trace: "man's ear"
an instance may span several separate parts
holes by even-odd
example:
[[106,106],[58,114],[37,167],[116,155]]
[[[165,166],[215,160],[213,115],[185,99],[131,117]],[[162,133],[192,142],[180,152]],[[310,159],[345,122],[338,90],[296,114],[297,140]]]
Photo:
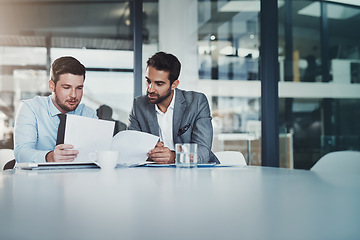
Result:
[[180,82],[178,81],[180,80],[176,80],[172,83],[171,88],[171,90],[173,90],[177,88]]
[[49,83],[49,89],[52,93],[55,92],[55,85],[54,81],[50,80],[49,79],[48,85]]

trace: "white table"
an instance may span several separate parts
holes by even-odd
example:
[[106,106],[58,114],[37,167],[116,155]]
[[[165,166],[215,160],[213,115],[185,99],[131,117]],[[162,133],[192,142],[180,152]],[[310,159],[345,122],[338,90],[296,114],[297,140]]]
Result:
[[234,239],[360,239],[360,175],[339,176],[326,174],[321,175],[308,171],[258,167],[178,169],[174,168],[142,168],[121,168],[109,173],[97,169],[57,171],[31,171],[19,170],[0,173],[0,239],[56,239],[152,239],[215,239],[219,240]]

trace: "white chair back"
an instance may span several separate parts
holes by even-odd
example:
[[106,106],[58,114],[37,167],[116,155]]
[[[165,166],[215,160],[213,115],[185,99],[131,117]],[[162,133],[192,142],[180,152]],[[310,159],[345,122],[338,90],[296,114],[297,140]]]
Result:
[[12,149],[0,149],[0,171],[3,171],[3,169],[6,163],[15,158],[14,155],[14,150]]
[[360,152],[358,151],[338,151],[336,152],[332,152],[325,155],[319,159],[317,163],[311,168],[311,171],[320,172],[329,172],[346,174],[351,173],[355,173],[360,174]]
[[221,165],[247,165],[245,159],[245,158],[241,152],[235,151],[220,151],[214,153],[220,162]]

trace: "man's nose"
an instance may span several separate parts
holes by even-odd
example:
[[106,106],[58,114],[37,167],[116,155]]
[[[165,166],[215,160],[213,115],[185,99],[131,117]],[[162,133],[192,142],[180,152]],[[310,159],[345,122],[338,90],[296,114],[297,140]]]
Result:
[[76,90],[74,89],[72,89],[70,93],[70,97],[75,98],[76,96]]
[[153,88],[154,85],[150,83],[149,85],[148,83],[148,92],[154,92],[154,86]]

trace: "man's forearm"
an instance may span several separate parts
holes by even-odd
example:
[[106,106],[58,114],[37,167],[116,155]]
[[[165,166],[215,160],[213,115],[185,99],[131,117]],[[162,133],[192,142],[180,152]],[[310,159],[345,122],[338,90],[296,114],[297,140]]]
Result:
[[23,148],[19,149],[16,149],[14,150],[15,158],[17,162],[45,162],[46,160],[46,154],[50,151],[35,150],[37,149],[27,148]]

